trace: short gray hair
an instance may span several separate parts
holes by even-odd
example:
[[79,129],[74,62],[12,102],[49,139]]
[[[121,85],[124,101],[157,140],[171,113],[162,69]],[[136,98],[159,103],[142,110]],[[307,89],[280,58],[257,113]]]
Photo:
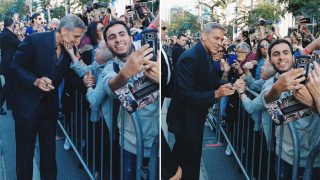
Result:
[[209,33],[210,32],[214,29],[218,29],[217,28],[222,30],[225,31],[225,28],[221,25],[218,23],[214,22],[210,22],[206,24],[205,24],[203,28],[203,32]]
[[244,52],[248,54],[249,52],[250,54],[251,49],[249,45],[245,42],[243,42],[239,43],[236,47],[236,51],[238,49],[240,49]]
[[78,16],[70,14],[69,14],[65,16],[61,19],[61,20],[59,25],[57,29],[57,32],[61,32],[61,30],[63,27],[67,29],[69,31],[71,31],[75,29],[76,28],[80,28],[85,30],[86,28],[85,24],[84,23]]

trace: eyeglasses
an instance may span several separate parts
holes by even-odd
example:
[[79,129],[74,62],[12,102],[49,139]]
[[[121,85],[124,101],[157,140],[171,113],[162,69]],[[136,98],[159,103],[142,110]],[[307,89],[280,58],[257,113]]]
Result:
[[103,30],[104,32],[104,27],[100,27],[99,29],[98,27],[98,31],[102,32]]
[[216,53],[221,54],[225,53],[224,52],[223,50],[220,50]]
[[237,55],[246,55],[248,53],[244,52],[236,52]]
[[269,48],[269,44],[262,44],[258,47],[261,48]]

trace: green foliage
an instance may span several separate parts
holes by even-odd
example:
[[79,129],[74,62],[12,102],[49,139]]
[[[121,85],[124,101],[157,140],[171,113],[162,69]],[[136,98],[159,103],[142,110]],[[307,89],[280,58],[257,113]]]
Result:
[[185,33],[187,29],[191,30],[191,34],[193,34],[199,31],[200,31],[200,25],[197,21],[197,16],[194,15],[189,12],[185,11],[182,13],[178,13],[180,14],[175,15],[175,18],[168,28],[169,32],[168,31],[169,36],[176,35],[179,33]]
[[281,12],[281,11],[280,7],[273,4],[269,2],[262,2],[256,6],[250,11],[248,16],[247,23],[250,26],[258,23],[260,17],[261,18],[267,20],[272,20],[273,22],[278,21],[280,20]]
[[291,13],[295,16],[299,16],[302,15],[306,17],[310,17],[310,18],[314,17],[317,22],[318,25],[320,21],[320,1],[318,0],[278,0],[279,3],[282,3],[286,5],[286,6],[285,10]]
[[61,6],[51,9],[51,15],[50,13],[51,17],[52,18],[58,18],[58,19],[62,18],[65,14],[65,8],[64,6]]

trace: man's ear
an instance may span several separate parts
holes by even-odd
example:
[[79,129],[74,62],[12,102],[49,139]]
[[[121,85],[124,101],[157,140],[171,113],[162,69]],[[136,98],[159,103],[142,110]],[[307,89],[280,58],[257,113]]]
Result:
[[64,36],[67,34],[67,29],[64,27],[62,27],[61,30],[61,35]]
[[206,32],[202,32],[201,35],[201,40],[206,41],[207,39],[207,33]]

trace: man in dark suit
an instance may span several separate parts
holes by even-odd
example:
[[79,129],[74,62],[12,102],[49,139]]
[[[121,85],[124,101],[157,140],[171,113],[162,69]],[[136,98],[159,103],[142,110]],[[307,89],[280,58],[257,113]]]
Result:
[[12,60],[12,58],[19,45],[21,42],[18,38],[16,34],[12,33],[15,27],[13,19],[9,18],[5,18],[4,21],[4,29],[2,33],[0,42],[1,46],[1,74],[3,75],[5,79],[5,83],[3,87],[3,92],[1,93],[0,102],[0,114],[2,115],[6,114],[3,108],[4,102],[7,101],[7,108],[10,107],[9,98],[9,94],[12,82],[12,77],[9,72],[9,70]]
[[176,66],[176,62],[177,64],[178,59],[183,52],[185,51],[185,47],[187,43],[188,38],[187,37],[185,34],[179,33],[181,34],[178,34],[176,42],[172,48],[172,61],[174,69]]
[[224,28],[220,25],[216,23],[209,23],[204,26],[204,29],[201,35],[201,41],[197,43],[194,47],[184,52],[180,57],[175,68],[174,79],[174,89],[171,102],[169,106],[167,119],[169,127],[169,131],[175,134],[176,141],[174,146],[173,151],[178,160],[178,164],[182,167],[182,179],[198,180],[199,178],[201,153],[202,149],[202,142],[205,119],[208,113],[208,108],[214,104],[215,100],[223,96],[232,95],[235,91],[232,89],[230,84],[221,85],[221,81],[213,68],[212,61],[212,54],[217,53],[222,44],[224,36]]
[[25,39],[20,45],[14,56],[11,69],[15,79],[13,90],[13,116],[15,120],[16,150],[16,168],[18,180],[31,180],[33,173],[33,160],[36,137],[38,134],[40,147],[40,173],[41,179],[52,180],[57,179],[57,170],[55,156],[55,140],[57,120],[58,104],[58,87],[71,63],[71,59],[65,48],[69,48],[79,43],[82,36],[85,30],[85,26],[82,20],[78,17],[74,15],[67,15],[62,18],[59,26],[56,31],[52,32],[39,33],[34,35],[28,36]]

